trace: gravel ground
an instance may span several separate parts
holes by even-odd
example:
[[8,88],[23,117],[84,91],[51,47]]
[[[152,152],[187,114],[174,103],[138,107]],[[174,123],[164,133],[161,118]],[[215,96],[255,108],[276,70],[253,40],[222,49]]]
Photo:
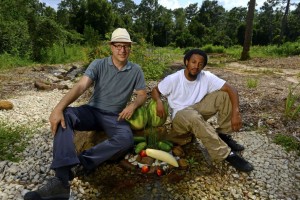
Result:
[[[137,175],[131,172],[125,172],[115,164],[110,164],[101,166],[101,170],[97,170],[97,184],[75,178],[72,183],[72,199],[177,199],[181,200],[198,199],[287,199],[295,200],[300,198],[300,159],[294,152],[288,153],[284,151],[282,147],[272,143],[266,135],[262,135],[253,131],[254,132],[243,132],[239,133],[234,136],[236,140],[245,145],[246,150],[241,154],[255,166],[255,170],[249,174],[239,172],[229,166],[225,162],[216,164],[209,172],[205,171],[205,162],[201,161],[201,153],[194,153],[193,155],[199,162],[186,171],[181,170],[173,180],[171,174],[157,178],[141,177],[145,180],[142,182],[136,180]],[[0,161],[0,199],[7,200],[5,199],[14,200],[23,199],[23,195],[30,190],[35,189],[45,182],[46,178],[54,173],[49,170],[52,154],[52,137],[49,130],[48,118],[52,109],[66,92],[66,90],[55,90],[46,92],[36,91],[29,91],[23,92],[15,98],[9,99],[14,105],[14,110],[0,110],[0,120],[13,124],[23,125],[29,127],[34,127],[38,125],[34,132],[26,149],[20,154],[24,159],[17,163],[5,161]],[[125,180],[130,185],[130,189],[119,187],[108,192],[108,186],[110,182],[118,181],[123,185]],[[192,144],[187,148],[194,148]]]

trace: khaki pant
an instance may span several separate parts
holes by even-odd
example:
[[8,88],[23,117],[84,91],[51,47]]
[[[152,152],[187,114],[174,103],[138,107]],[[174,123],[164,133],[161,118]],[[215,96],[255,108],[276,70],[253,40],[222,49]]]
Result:
[[[229,96],[226,92],[217,91],[207,95],[198,103],[194,105],[177,112],[172,122],[172,129],[168,135],[167,139],[172,141],[181,145],[191,142],[192,137],[191,133],[193,133],[203,144],[206,148],[212,160],[218,162],[224,160],[229,154],[231,150],[225,142],[219,138],[217,132],[228,133],[232,132],[231,125],[231,116],[232,108]],[[217,113],[217,121],[219,126],[216,131],[207,121],[210,118],[215,115]]]

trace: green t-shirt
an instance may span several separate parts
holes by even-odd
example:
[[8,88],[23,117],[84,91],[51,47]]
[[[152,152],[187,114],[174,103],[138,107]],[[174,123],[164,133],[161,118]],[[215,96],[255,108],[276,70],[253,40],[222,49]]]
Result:
[[128,101],[129,101],[134,90],[138,90],[145,89],[146,87],[144,76],[143,72],[139,65],[133,63],[128,61],[126,65],[119,71],[114,65],[111,57],[106,57],[106,58],[94,60],[88,67],[84,74],[90,78],[94,81],[94,91],[92,96],[89,101],[88,105],[107,111],[117,113],[121,112],[125,107]]

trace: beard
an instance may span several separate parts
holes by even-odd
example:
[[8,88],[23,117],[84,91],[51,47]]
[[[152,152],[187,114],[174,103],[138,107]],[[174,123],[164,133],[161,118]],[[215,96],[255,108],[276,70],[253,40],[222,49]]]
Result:
[[193,74],[189,72],[188,75],[191,79],[196,80],[198,75],[198,72],[197,74]]

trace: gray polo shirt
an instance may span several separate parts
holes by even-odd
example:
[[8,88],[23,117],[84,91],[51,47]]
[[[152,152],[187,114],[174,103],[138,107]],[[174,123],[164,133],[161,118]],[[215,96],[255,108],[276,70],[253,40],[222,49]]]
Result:
[[84,74],[90,78],[94,81],[94,91],[92,96],[88,104],[92,106],[106,111],[119,113],[124,109],[127,103],[130,99],[133,92],[133,90],[138,90],[145,89],[146,87],[144,75],[139,65],[133,63],[128,61],[126,65],[120,71],[114,66],[111,56],[101,59],[97,59],[92,62],[88,67]]

